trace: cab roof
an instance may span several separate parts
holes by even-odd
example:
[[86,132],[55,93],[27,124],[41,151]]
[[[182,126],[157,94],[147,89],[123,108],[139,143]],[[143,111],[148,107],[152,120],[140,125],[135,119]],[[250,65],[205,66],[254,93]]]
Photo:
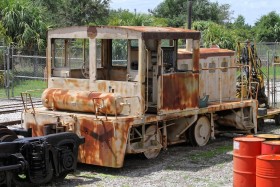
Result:
[[115,39],[119,38],[120,39],[141,39],[139,38],[146,39],[192,39],[196,40],[200,39],[200,32],[198,31],[180,28],[164,27],[139,26],[138,26],[76,26],[72,27],[68,27],[49,30],[48,33],[49,38],[98,38],[111,39],[109,38]]

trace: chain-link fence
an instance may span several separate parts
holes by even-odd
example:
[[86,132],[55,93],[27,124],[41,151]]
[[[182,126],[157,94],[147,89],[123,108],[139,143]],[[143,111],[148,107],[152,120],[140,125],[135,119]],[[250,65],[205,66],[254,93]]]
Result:
[[276,107],[280,107],[280,97],[278,96],[280,93],[280,63],[279,59],[280,55],[280,43],[278,42],[263,42],[261,43],[257,43],[256,45],[256,49],[258,54],[258,58],[260,58],[262,65],[261,69],[263,72],[265,76],[264,75],[266,90],[266,95],[268,96],[269,100],[270,106]]
[[7,93],[5,87],[6,89],[6,66],[5,68],[6,60],[6,50],[7,48],[2,40],[0,40],[0,98],[5,98],[7,97]]
[[36,97],[40,97],[43,90],[46,88],[47,84],[45,78],[46,61],[45,52],[40,52],[28,50],[22,50],[12,47],[0,46],[0,87],[1,85],[0,92],[0,98],[6,98],[11,99],[20,98],[22,92],[33,92],[32,96]]

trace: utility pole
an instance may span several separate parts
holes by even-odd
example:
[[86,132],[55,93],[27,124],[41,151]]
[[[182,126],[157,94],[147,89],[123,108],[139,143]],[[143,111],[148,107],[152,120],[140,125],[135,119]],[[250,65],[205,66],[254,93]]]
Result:
[[192,21],[192,0],[188,0],[188,29],[191,29]]
[[[192,0],[188,0],[188,14],[187,18],[188,16],[187,25],[188,25],[187,28],[190,29],[191,29],[192,21]],[[187,39],[186,42],[186,49],[187,51],[191,51],[192,49],[192,45],[193,41],[191,39]]]

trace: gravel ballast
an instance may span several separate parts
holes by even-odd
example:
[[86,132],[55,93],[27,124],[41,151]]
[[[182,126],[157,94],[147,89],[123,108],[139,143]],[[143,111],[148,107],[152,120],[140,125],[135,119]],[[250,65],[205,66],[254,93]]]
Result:
[[[210,141],[205,147],[195,147],[187,146],[183,144],[169,147],[168,150],[162,151],[160,155],[155,159],[147,160],[139,155],[128,155],[125,159],[125,163],[123,168],[117,169],[79,164],[78,167],[77,172],[73,174],[69,174],[63,182],[51,184],[54,186],[120,186],[124,187],[141,186],[166,186],[170,187],[174,186],[201,187],[229,187],[233,186],[233,138],[222,136]],[[280,134],[280,127],[275,125],[273,120],[269,120],[265,122],[264,130],[258,133],[271,133]]]

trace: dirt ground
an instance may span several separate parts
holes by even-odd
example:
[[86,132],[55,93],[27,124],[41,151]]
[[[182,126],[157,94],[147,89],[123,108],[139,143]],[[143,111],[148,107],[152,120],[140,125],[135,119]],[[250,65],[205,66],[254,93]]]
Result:
[[[73,174],[69,174],[63,182],[50,184],[48,186],[115,186],[127,187],[138,186],[175,186],[202,187],[210,186],[208,187],[232,186],[233,178],[232,163],[233,165],[232,157],[233,158],[232,152],[233,138],[234,134],[227,134],[227,136],[221,136],[209,142],[209,144],[203,147],[195,147],[187,146],[183,144],[169,147],[168,150],[162,151],[160,155],[155,159],[147,160],[140,155],[128,155],[125,159],[125,163],[123,168],[119,169],[100,167],[82,164],[79,164],[77,171]],[[261,133],[280,133],[279,127],[275,125],[273,120],[271,121],[266,121],[264,129]]]

